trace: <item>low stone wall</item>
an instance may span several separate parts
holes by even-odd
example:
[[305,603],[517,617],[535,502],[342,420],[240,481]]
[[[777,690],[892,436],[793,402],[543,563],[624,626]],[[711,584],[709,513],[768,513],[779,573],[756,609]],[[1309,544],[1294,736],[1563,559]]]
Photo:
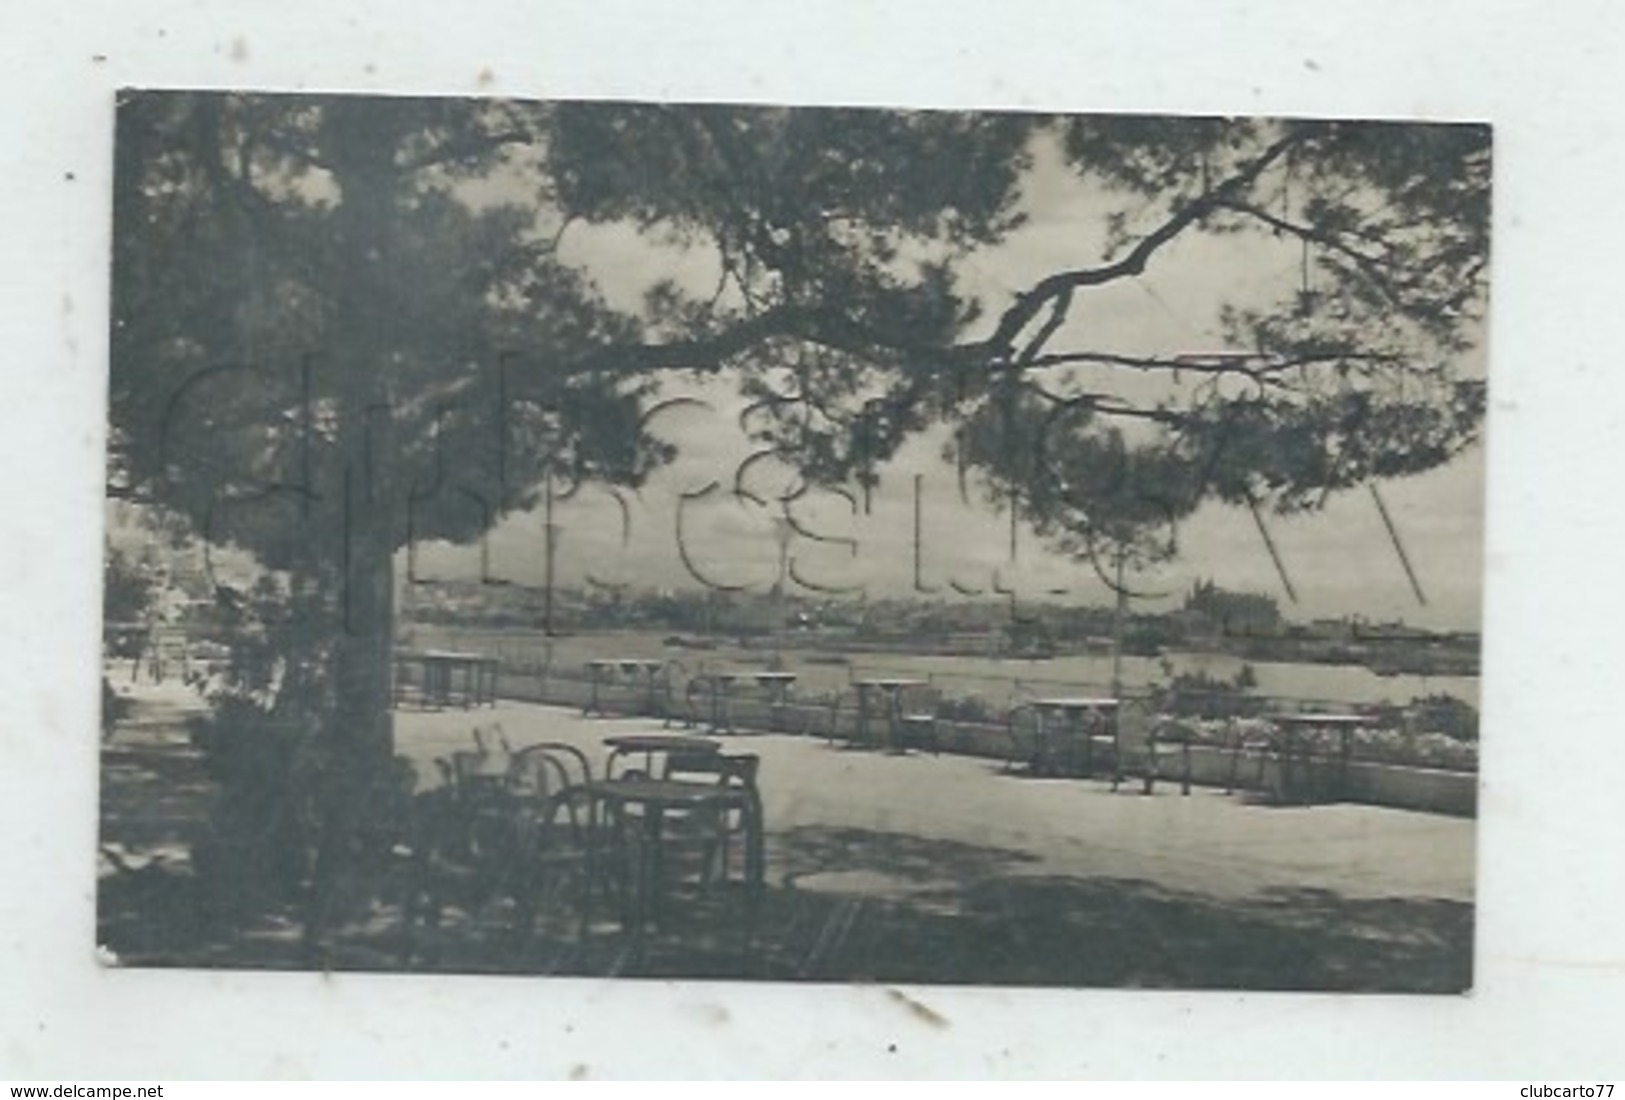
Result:
[[1350,767],[1349,798],[1354,801],[1416,809],[1459,816],[1475,816],[1477,808],[1478,774],[1374,763],[1356,763]]
[[[1344,798],[1357,803],[1461,816],[1476,814],[1478,778],[1475,773],[1355,761],[1348,766]],[[1235,753],[1218,745],[1195,744],[1185,753],[1179,744],[1160,744],[1154,766],[1158,783],[1180,785],[1187,778],[1195,785],[1241,791],[1282,792],[1282,761],[1270,754],[1252,752]],[[849,741],[858,736],[857,714],[849,702],[833,709],[826,703],[792,702],[779,708],[755,693],[733,697],[728,707],[734,724],[742,730],[774,730],[791,734]],[[1017,748],[1007,724],[939,721],[937,742],[941,752],[1011,763]],[[503,672],[496,687],[500,697],[572,707],[585,707],[591,697],[591,685],[585,678]],[[1336,759],[1314,758],[1294,765],[1294,789],[1314,796],[1333,790],[1340,773]],[[600,702],[609,713],[643,714],[643,694],[628,685],[612,684],[600,689]],[[670,716],[652,715],[650,721],[680,724],[698,716],[689,714],[685,699],[670,700]],[[1147,764],[1142,755],[1124,762],[1128,783],[1142,784]]]

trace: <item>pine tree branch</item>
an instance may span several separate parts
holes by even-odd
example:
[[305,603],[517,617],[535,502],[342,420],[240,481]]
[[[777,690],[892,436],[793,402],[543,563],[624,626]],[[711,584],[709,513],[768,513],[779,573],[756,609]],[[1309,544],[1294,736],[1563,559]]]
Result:
[[1153,256],[1196,222],[1235,200],[1301,140],[1291,133],[1273,143],[1256,158],[1185,205],[1136,244],[1128,253],[1112,263],[1097,267],[1060,272],[1048,276],[1018,298],[1015,304],[1002,316],[993,334],[978,346],[997,358],[1010,358],[1015,338],[1032,322],[1048,303],[1073,289],[1098,286],[1142,274]]
[[1380,259],[1359,250],[1340,237],[1306,225],[1282,218],[1254,205],[1237,200],[1226,200],[1220,204],[1221,208],[1252,218],[1273,229],[1307,242],[1321,246],[1348,259],[1379,288],[1386,297],[1397,302],[1400,296],[1393,286],[1389,274]]
[[399,166],[404,172],[414,172],[430,167],[456,162],[469,161],[492,154],[506,145],[534,141],[534,136],[520,129],[493,133],[472,135],[458,140],[448,140],[416,157],[405,158]]

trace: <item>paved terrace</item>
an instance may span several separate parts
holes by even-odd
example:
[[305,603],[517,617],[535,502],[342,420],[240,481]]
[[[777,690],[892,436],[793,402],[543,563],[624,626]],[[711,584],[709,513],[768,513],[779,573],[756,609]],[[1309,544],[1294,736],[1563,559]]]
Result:
[[[1103,779],[1029,779],[985,760],[914,753],[899,757],[793,735],[743,733],[727,737],[727,750],[758,753],[766,814],[768,895],[752,937],[726,900],[677,897],[673,919],[635,960],[607,913],[581,942],[555,924],[518,957],[473,917],[447,925],[448,948],[433,964],[451,970],[1057,985],[1460,991],[1471,984],[1473,821],[1351,804],[1279,808],[1202,787],[1183,797],[1176,784],[1162,784],[1147,798],[1134,783],[1114,793]],[[649,718],[584,718],[577,710],[503,701],[494,708],[396,714],[397,747],[432,782],[434,758],[472,745],[472,728],[497,722],[514,748],[542,739],[575,743],[601,768],[611,734],[660,729]],[[289,921],[271,920],[205,952],[157,951],[147,962],[291,966]],[[392,966],[385,943],[399,916],[380,908],[374,926],[338,948],[336,966]],[[115,789],[104,836],[142,835],[142,803],[118,804]],[[140,772],[138,761],[120,758],[126,781]]]

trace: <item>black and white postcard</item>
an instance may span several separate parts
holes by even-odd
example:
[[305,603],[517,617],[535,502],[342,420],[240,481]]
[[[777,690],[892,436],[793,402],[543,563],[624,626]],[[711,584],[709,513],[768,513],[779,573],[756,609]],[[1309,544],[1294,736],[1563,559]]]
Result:
[[311,0],[263,6],[82,0],[20,11],[7,38],[8,170],[0,176],[5,506],[0,796],[9,890],[0,891],[0,1075],[28,1085],[236,1078],[1027,1077],[1110,1080],[1502,1078],[1512,1093],[1617,1078],[1618,876],[1609,872],[1625,770],[1616,742],[1619,372],[1611,369],[1619,204],[1617,16],[1593,4],[1555,18],[1531,5],[1222,3],[808,4],[472,0],[433,12]]
[[1460,993],[1473,987],[1492,131],[1463,122],[127,89],[116,104],[96,947],[118,966],[1001,986]]

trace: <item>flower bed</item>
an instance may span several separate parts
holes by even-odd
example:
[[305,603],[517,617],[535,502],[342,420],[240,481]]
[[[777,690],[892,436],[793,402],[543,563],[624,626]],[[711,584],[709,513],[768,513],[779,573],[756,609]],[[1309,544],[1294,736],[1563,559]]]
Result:
[[[1476,771],[1478,764],[1477,742],[1461,740],[1439,732],[1409,732],[1389,725],[1356,729],[1352,735],[1351,753],[1353,761],[1460,771]],[[1164,716],[1160,718],[1159,737],[1171,733],[1195,743],[1228,749],[1238,744],[1272,743],[1279,735],[1279,727],[1267,718],[1207,719]],[[1335,731],[1310,729],[1299,733],[1299,743],[1311,753],[1332,756],[1341,752],[1341,734]]]

